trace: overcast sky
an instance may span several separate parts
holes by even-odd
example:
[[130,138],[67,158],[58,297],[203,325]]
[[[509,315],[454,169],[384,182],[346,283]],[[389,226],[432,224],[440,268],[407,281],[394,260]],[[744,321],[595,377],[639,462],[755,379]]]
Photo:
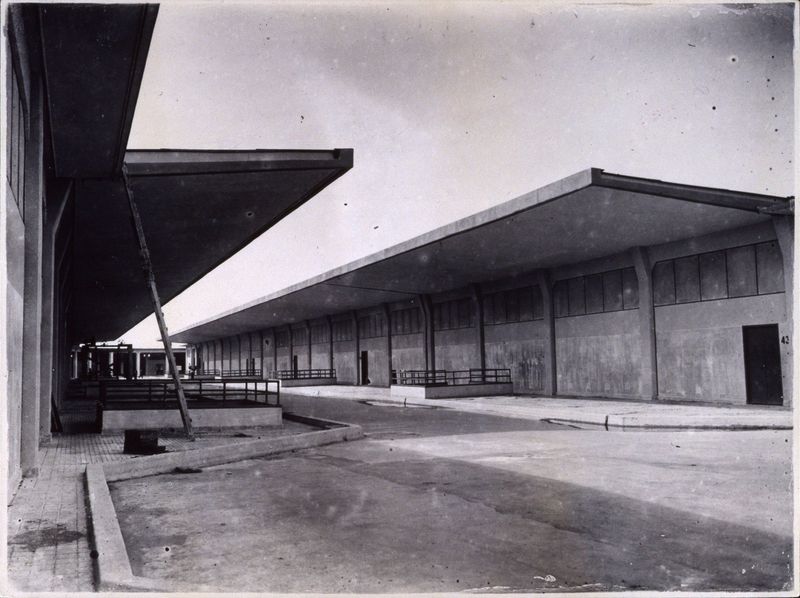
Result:
[[[635,176],[779,195],[793,195],[793,126],[792,5],[760,5],[746,10],[714,6],[546,6],[520,2],[378,3],[162,4],[158,16],[128,147],[221,149],[353,147],[355,168],[166,306],[167,324],[173,332],[206,318],[589,167]],[[159,334],[152,316],[121,337],[138,345],[153,345]]]

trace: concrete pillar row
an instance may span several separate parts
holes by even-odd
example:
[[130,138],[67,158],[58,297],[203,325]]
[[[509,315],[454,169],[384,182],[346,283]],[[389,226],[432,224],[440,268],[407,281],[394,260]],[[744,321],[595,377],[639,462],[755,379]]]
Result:
[[639,306],[640,368],[639,393],[643,399],[657,400],[658,394],[656,339],[656,331],[652,287],[652,265],[646,247],[635,247],[630,250],[638,280]]
[[40,430],[39,421],[40,412],[42,347],[42,262],[44,215],[43,198],[43,162],[42,83],[37,79],[30,87],[29,121],[24,168],[24,215],[25,229],[24,252],[24,276],[21,427],[20,468],[24,477],[34,476],[38,473],[37,462]]
[[542,297],[543,311],[543,319],[545,326],[545,336],[544,367],[545,371],[543,393],[548,396],[556,396],[558,391],[557,380],[557,367],[556,338],[552,284],[549,274],[541,269],[537,274],[537,283]]

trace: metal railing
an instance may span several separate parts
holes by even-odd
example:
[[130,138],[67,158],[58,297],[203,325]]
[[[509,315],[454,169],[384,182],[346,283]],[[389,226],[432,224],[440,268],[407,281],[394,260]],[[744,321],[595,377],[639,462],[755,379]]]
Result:
[[[211,380],[185,379],[181,381],[187,401],[246,401],[269,405],[271,397],[274,397],[274,404],[280,407],[280,381],[271,379],[263,380]],[[175,383],[171,380],[161,380],[156,379],[131,381],[125,380],[99,381],[99,401],[103,406],[108,402],[155,402],[162,403],[176,399]]]
[[293,370],[278,370],[271,372],[270,377],[285,380],[300,380],[307,379],[330,378],[336,378],[336,373],[335,369],[303,369]]
[[219,375],[223,378],[261,378],[261,371],[254,368],[248,368],[246,369],[233,369],[225,370],[223,369]]
[[397,380],[398,384],[403,385],[428,386],[442,386],[446,385],[453,386],[475,384],[496,384],[511,383],[511,373],[509,368],[474,368],[467,370],[399,370]]

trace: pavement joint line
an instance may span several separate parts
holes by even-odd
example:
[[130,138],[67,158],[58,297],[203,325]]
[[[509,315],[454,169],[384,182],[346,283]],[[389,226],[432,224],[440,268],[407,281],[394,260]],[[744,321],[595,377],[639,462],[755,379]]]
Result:
[[[94,561],[97,591],[152,591],[169,592],[190,590],[184,584],[134,575],[108,485],[108,481],[116,481],[170,472],[176,467],[205,467],[346,441],[364,438],[361,426],[301,416],[305,419],[314,419],[323,430],[273,438],[263,439],[229,445],[206,447],[193,450],[159,454],[126,461],[87,464],[84,472],[88,502],[88,516],[90,532],[97,555]],[[219,592],[220,589],[202,585],[190,589],[194,592]]]

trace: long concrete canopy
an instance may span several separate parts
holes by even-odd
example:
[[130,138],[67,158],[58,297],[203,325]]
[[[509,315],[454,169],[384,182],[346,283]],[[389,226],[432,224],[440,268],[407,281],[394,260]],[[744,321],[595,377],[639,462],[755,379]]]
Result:
[[507,278],[542,268],[550,268],[616,254],[635,246],[650,246],[752,224],[769,219],[765,212],[786,210],[790,204],[786,198],[677,184],[606,173],[599,169],[587,169],[557,182],[333,270],[201,322],[171,335],[173,342],[198,342],[415,297],[419,294],[445,292],[474,283]]
[[[212,151],[129,151],[124,155],[133,193],[141,217],[161,300],[167,302],[313,196],[353,166],[353,150],[339,150],[218,152]],[[152,304],[145,285],[125,188],[121,180],[117,179],[86,179],[78,182],[75,191],[75,233],[73,258],[77,266],[73,275],[73,307],[70,318],[73,341],[116,338],[152,312]]]
[[[42,65],[52,143],[44,150],[52,153],[52,189],[70,190],[73,195],[68,207],[55,208],[59,219],[70,219],[71,250],[56,267],[69,271],[71,293],[67,321],[69,341],[114,339],[153,312],[144,279],[138,248],[121,173],[126,164],[148,244],[162,303],[172,298],[350,169],[353,163],[353,150],[263,150],[241,151],[126,150],[131,126],[159,6],[142,4],[46,4],[29,11],[10,34],[41,39],[41,55],[31,62]],[[25,79],[22,94],[31,94],[30,81]]]

